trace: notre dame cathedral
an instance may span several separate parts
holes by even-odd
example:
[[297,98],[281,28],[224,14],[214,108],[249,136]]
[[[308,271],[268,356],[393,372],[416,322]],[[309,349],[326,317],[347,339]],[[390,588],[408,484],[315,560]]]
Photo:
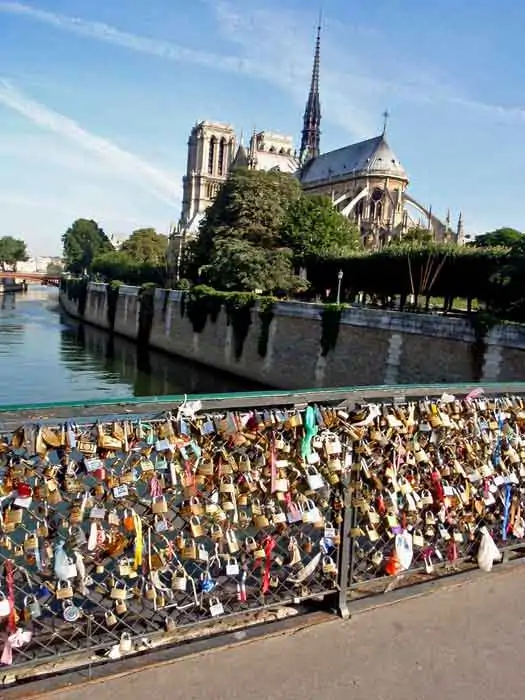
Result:
[[321,130],[320,71],[321,27],[318,27],[311,83],[305,110],[299,153],[294,149],[293,138],[266,131],[253,132],[247,146],[238,141],[232,126],[205,120],[194,125],[189,138],[186,174],[183,179],[183,193],[182,212],[177,232],[172,235],[172,251],[176,258],[185,239],[196,235],[205,212],[232,168],[240,166],[256,169],[289,172],[299,179],[304,190],[309,193],[329,196],[337,210],[358,224],[365,247],[377,249],[395,237],[401,237],[411,227],[421,227],[428,230],[436,241],[463,242],[463,221],[460,213],[456,228],[452,230],[449,213],[443,222],[408,192],[409,178],[400,161],[390,147],[386,139],[387,113],[383,130],[379,135],[326,153],[321,153],[320,142]]

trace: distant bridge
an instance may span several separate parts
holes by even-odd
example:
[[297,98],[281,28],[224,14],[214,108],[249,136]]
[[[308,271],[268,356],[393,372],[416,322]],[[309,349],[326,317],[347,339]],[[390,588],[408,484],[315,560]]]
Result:
[[5,278],[14,279],[20,282],[24,281],[31,282],[39,282],[43,284],[47,284],[58,287],[60,285],[61,275],[35,272],[23,272],[1,271],[0,269],[0,280]]

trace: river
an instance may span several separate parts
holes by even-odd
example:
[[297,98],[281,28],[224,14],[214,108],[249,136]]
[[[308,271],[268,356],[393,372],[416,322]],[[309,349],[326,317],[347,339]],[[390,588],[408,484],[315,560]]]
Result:
[[254,390],[258,387],[244,380],[177,358],[153,351],[139,353],[134,343],[87,325],[78,323],[61,312],[58,306],[58,289],[31,285],[27,293],[12,295],[0,295],[0,405],[68,401],[75,401],[191,393],[215,393]]

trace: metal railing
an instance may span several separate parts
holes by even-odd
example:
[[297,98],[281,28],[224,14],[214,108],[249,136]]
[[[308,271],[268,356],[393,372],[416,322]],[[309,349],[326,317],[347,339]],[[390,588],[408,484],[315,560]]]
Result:
[[353,598],[448,573],[476,560],[481,530],[485,527],[502,551],[525,547],[522,489],[525,479],[525,384],[489,385],[479,397],[470,386],[374,387],[191,397],[176,397],[32,406],[3,406],[0,411],[0,629],[4,634],[2,662],[15,676],[49,660],[68,657],[125,654],[173,631],[269,608],[322,599],[345,616]]

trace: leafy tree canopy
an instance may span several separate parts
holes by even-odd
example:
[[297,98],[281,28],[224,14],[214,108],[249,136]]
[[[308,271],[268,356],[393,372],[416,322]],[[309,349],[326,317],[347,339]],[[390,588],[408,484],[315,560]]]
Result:
[[361,245],[358,227],[334,209],[332,203],[328,197],[304,194],[291,203],[286,213],[280,230],[279,237],[281,244],[291,249],[297,261],[303,261],[313,255],[344,255],[360,249]]
[[293,272],[292,257],[291,251],[287,249],[267,249],[259,247],[244,239],[226,238],[218,241],[212,264],[204,268],[202,272],[207,282],[219,289],[231,291],[259,291],[264,293],[275,292],[282,292],[286,293],[303,291],[308,284]]
[[9,267],[14,271],[16,271],[16,266],[18,262],[23,262],[28,260],[28,256],[26,248],[26,244],[23,240],[15,238],[11,236],[0,237],[0,269],[5,271]]
[[304,194],[297,179],[286,173],[257,171],[240,168],[232,171],[207,212],[200,229],[199,238],[186,250],[190,257],[190,272],[194,278],[198,269],[205,281],[219,289],[277,291],[300,291],[306,284],[294,274],[294,266],[301,265],[308,256],[320,251],[330,254],[343,254],[359,247],[359,233],[344,217],[334,210],[329,199]]
[[402,245],[425,246],[433,242],[433,235],[429,230],[419,226],[409,228],[400,238],[394,239],[391,243],[391,245]]
[[299,182],[290,175],[279,172],[254,171],[243,168],[233,170],[219,191],[215,201],[208,209],[201,226],[198,240],[194,248],[196,265],[209,264],[215,250],[215,240],[230,238],[243,239],[260,247],[267,248],[275,247],[286,212],[292,201],[300,198],[302,193]]
[[156,232],[155,228],[142,228],[134,231],[128,239],[124,241],[120,247],[120,251],[134,258],[137,262],[158,265],[165,263],[169,241],[167,236]]
[[507,227],[503,227],[493,231],[477,236],[473,242],[474,247],[494,247],[501,246],[510,248],[514,248],[515,244],[523,245],[525,237],[523,233],[513,228]]
[[93,260],[98,255],[113,250],[113,246],[104,231],[95,221],[81,218],[76,220],[68,230],[62,235],[63,251],[63,257],[67,270],[77,274],[90,271]]

